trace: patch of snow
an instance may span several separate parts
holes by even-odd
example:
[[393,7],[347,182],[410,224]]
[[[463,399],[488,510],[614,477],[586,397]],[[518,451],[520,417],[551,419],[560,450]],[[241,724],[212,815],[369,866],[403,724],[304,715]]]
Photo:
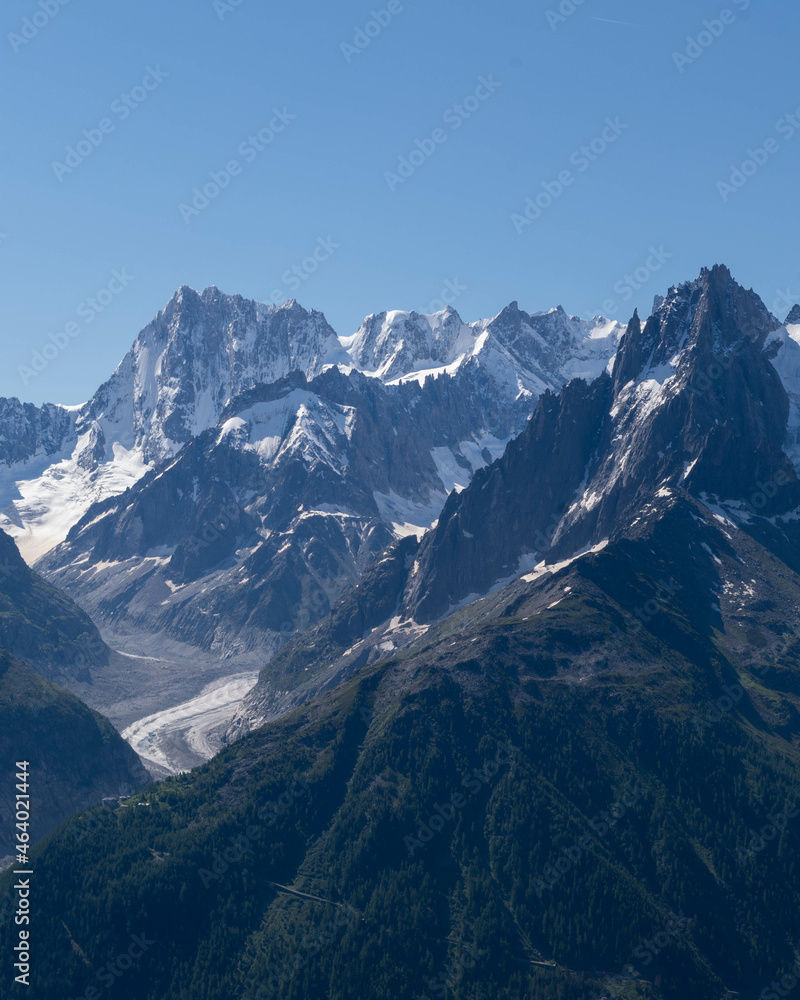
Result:
[[443,492],[431,493],[427,503],[416,502],[402,497],[395,492],[383,493],[375,491],[373,496],[382,519],[392,525],[397,537],[404,537],[410,534],[415,534],[419,537],[436,523],[448,496]]
[[535,582],[550,574],[558,573],[585,555],[598,553],[607,547],[609,543],[609,538],[604,540],[591,547],[587,547],[569,558],[558,563],[547,566],[543,560],[536,566],[533,572],[522,576],[522,580],[526,582]]
[[707,543],[703,542],[702,541],[701,546],[712,558],[718,565],[722,565],[722,561],[715,555]]
[[85,441],[80,438],[72,453],[51,457],[46,465],[42,459],[0,467],[0,526],[14,538],[24,559],[31,565],[66,538],[69,531],[94,503],[123,492],[138,481],[151,467],[144,461],[141,450],[128,450],[118,443],[112,445],[110,459],[87,469],[79,460]]
[[[730,511],[721,506],[717,499],[710,497],[706,494],[702,493],[699,498],[701,503],[711,512],[715,519],[727,527],[738,531],[738,525],[732,520]],[[737,510],[736,516],[745,521],[750,521],[749,515]]]
[[682,476],[682,480],[685,480],[689,475],[699,459],[697,458],[689,463],[684,463],[684,470]]

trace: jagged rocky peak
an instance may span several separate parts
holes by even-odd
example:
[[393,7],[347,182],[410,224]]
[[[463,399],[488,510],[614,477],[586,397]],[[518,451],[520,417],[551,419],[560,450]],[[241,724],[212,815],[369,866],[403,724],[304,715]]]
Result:
[[568,315],[561,306],[545,312],[527,314],[514,300],[492,319],[466,324],[452,307],[431,315],[395,311],[368,316],[355,336],[344,341],[354,365],[387,381],[436,369],[454,374],[478,358],[485,370],[509,385],[516,384],[516,376],[521,375],[527,392],[534,388],[537,395],[545,388],[559,386],[577,374],[596,377],[614,353],[622,330],[619,324],[600,317],[587,321]]
[[121,434],[127,448],[140,448],[146,462],[158,461],[176,454],[180,447],[194,436],[215,425],[229,399],[255,385],[273,382],[296,370],[312,377],[344,357],[338,338],[321,313],[305,310],[293,299],[278,307],[226,294],[213,286],[199,293],[184,284],[140,334],[110,380],[99,389],[83,413],[80,430],[86,432],[94,425],[98,438],[119,440]]
[[560,305],[555,308],[545,312],[529,314],[520,309],[517,301],[512,301],[488,325],[488,330],[506,346],[512,346],[521,338],[529,340],[537,334],[542,337],[545,343],[556,348],[560,342],[565,343],[571,340],[580,321],[573,317],[569,317]]
[[518,331],[527,315],[519,307],[518,300],[514,300],[502,309],[492,321],[492,325],[499,330],[505,329]]
[[734,280],[728,268],[723,265],[716,265],[710,269],[703,269],[696,280],[673,286],[643,327],[636,312],[622,340],[614,368],[615,389],[619,390],[630,381],[644,377],[646,373],[667,376],[670,368],[674,370],[683,352],[688,350],[702,357],[722,354],[745,339],[755,351],[761,351],[768,335],[780,325],[753,290],[746,290]]
[[532,336],[532,318],[519,308],[518,302],[515,300],[503,309],[487,326],[487,333],[505,347],[516,351],[529,349]]
[[442,311],[429,315],[397,310],[372,314],[365,319],[357,333],[345,341],[353,364],[365,371],[374,372],[385,381],[409,373],[425,362],[446,363],[462,333],[468,329],[454,309],[449,306]]
[[304,370],[311,376],[317,373],[325,362],[323,357],[331,346],[338,345],[338,339],[322,313],[306,310],[292,298],[280,306],[267,305],[236,295],[228,295],[211,285],[200,294],[184,284],[167,305],[142,332],[138,340],[148,340],[148,334],[165,343],[176,339],[174,350],[179,355],[184,351],[204,348],[213,355],[221,347],[233,353],[236,361],[285,363],[294,361],[294,370]]
[[618,324],[599,315],[588,321],[569,315],[560,305],[547,311],[528,314],[514,301],[485,326],[487,334],[513,356],[519,358],[533,371],[564,370],[568,378],[577,375],[595,376],[603,369],[604,363],[591,374],[591,367],[579,366],[574,372],[564,368],[573,362],[593,357],[599,362],[604,355],[606,363],[613,355],[623,328]]
[[23,403],[15,397],[0,399],[0,464],[8,465],[29,460],[35,456],[47,456],[57,454],[74,436],[75,411],[55,404],[45,404],[40,407],[27,403]]
[[[6,461],[60,452],[67,463],[21,473],[31,483],[23,497],[7,490],[0,518],[26,546],[26,557],[38,558],[53,547],[95,502],[116,494],[177,456],[188,443],[217,425],[230,401],[258,386],[269,386],[295,372],[310,381],[334,370],[355,375],[354,368],[391,385],[386,405],[397,410],[393,423],[404,422],[414,399],[400,382],[429,382],[431,407],[425,415],[424,451],[404,455],[406,500],[427,509],[426,525],[438,514],[440,499],[428,510],[431,473],[445,491],[460,483],[526,425],[536,398],[547,389],[558,390],[573,377],[594,378],[605,370],[617,347],[620,325],[600,318],[587,322],[569,316],[560,308],[528,316],[515,304],[498,317],[490,334],[488,319],[466,325],[452,306],[430,314],[395,311],[370,316],[353,337],[339,339],[320,312],[306,310],[293,299],[280,306],[262,304],[211,286],[200,293],[184,284],[141,332],[113,375],[98,389],[89,402],[71,412],[59,432],[34,426],[41,415],[29,414],[27,427],[15,426],[7,441],[27,441],[24,450],[10,448]],[[353,461],[366,454],[385,481],[395,461],[396,425],[382,428],[390,438],[368,444]],[[305,433],[316,434],[314,427],[298,422],[298,448]],[[408,518],[396,512],[387,519],[404,525]],[[62,515],[66,503],[74,519],[70,525]],[[513,312],[519,321],[505,324]],[[462,442],[473,458],[461,453]],[[20,421],[9,411],[12,426]]]
[[800,502],[796,472],[784,449],[790,415],[788,395],[775,364],[771,334],[783,329],[756,294],[737,284],[725,267],[703,270],[697,280],[674,287],[644,326],[635,312],[624,335],[611,378],[604,374],[590,384],[575,378],[558,394],[543,394],[525,432],[509,446],[501,460],[477,476],[466,490],[450,497],[435,529],[426,538],[406,595],[406,607],[418,620],[431,621],[471,595],[484,593],[530,559],[562,560],[659,516],[659,510],[675,496],[711,497],[735,511],[745,510],[752,494],[765,493],[762,513],[772,517],[795,509]]
[[615,491],[630,492],[634,485],[656,491],[660,485],[679,486],[733,500],[738,498],[747,485],[779,473],[794,480],[794,472],[782,449],[789,413],[787,394],[765,348],[769,336],[781,326],[754,291],[741,287],[724,265],[703,270],[696,281],[673,287],[658,310],[642,326],[636,314],[623,339],[614,367],[613,439],[615,444],[598,470],[591,497],[581,499],[581,507],[596,509],[596,523],[610,529],[614,505],[605,505]]
[[796,325],[800,324],[800,304],[795,304],[786,318],[785,325]]

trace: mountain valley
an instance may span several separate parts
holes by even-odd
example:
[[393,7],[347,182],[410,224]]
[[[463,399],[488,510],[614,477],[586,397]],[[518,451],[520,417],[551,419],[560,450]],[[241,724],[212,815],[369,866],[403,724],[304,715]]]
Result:
[[[357,569],[358,576],[277,644],[227,731],[228,745],[194,771],[167,778],[93,826],[92,842],[75,842],[76,816],[34,850],[35,871],[52,889],[52,904],[37,925],[46,950],[39,963],[44,988],[83,992],[89,968],[99,967],[132,934],[145,934],[153,948],[116,987],[120,998],[425,997],[446,991],[463,1000],[579,1000],[589,995],[649,1000],[757,995],[797,962],[800,824],[800,484],[791,451],[796,432],[789,373],[800,328],[781,323],[719,265],[669,292],[644,324],[634,315],[609,369],[541,394],[531,418],[499,457],[476,469],[426,532],[387,532],[387,545]],[[272,414],[271,403],[313,385],[316,398],[381,386],[333,370],[256,391],[224,412],[244,421],[189,445],[165,469],[99,509],[65,542],[102,555],[147,552],[132,526],[154,494],[168,511],[181,499],[184,461],[240,469],[223,439]],[[271,516],[292,535],[292,507],[276,487]],[[302,483],[311,507],[324,489],[311,473]],[[170,574],[193,566],[182,553]]]

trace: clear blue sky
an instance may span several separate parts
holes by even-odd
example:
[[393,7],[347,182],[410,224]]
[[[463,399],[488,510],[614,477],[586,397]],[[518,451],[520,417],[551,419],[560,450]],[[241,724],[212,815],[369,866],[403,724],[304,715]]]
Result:
[[[53,18],[37,13],[38,31],[25,45],[13,37],[41,7],[39,0],[3,4],[0,79],[5,101],[1,135],[0,290],[0,395],[68,403],[82,402],[110,374],[137,334],[182,283],[263,299],[295,291],[283,274],[312,254],[320,237],[340,244],[294,294],[303,305],[322,310],[339,334],[352,334],[365,314],[390,308],[425,309],[454,278],[464,287],[454,304],[466,320],[494,314],[514,298],[530,311],[561,304],[570,312],[589,316],[614,299],[615,317],[625,322],[636,304],[647,314],[654,294],[716,262],[725,262],[772,307],[781,290],[800,298],[798,183],[800,135],[775,132],[779,118],[800,108],[800,9],[794,0],[730,0],[733,23],[711,25],[721,34],[680,72],[673,57],[727,6],[720,0],[586,0],[552,28],[545,12],[558,10],[558,1],[392,0],[396,13],[357,55],[341,51],[386,0],[278,4],[247,0],[218,13],[212,0],[139,0],[134,4],[94,0],[69,0]],[[233,158],[240,171],[206,208],[186,223],[178,207]],[[770,137],[778,145],[744,186],[724,200],[716,185]],[[79,333],[25,386],[17,370],[72,320]],[[536,221],[518,231],[511,218],[567,169],[573,180]],[[133,279],[90,324],[76,308],[110,284],[114,268]],[[627,302],[613,288],[624,276],[646,266],[651,246],[671,254]],[[103,140],[71,173],[52,168],[85,131]],[[402,184],[385,177],[418,141],[435,151]],[[606,118],[627,126],[591,164],[573,153],[607,129]],[[259,151],[240,146],[272,121],[284,129]],[[139,90],[149,68],[168,75],[151,91]],[[472,100],[482,76],[500,87]],[[119,97],[148,97],[127,113]],[[296,116],[283,126],[272,109]],[[113,131],[93,133],[104,118]]]

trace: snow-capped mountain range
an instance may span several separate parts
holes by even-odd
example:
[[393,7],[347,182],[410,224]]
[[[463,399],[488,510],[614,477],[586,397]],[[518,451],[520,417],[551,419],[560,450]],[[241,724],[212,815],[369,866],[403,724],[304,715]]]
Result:
[[574,374],[597,375],[613,355],[622,327],[600,319],[587,323],[568,316],[560,309],[528,317],[513,304],[492,320],[465,325],[451,308],[431,316],[396,311],[368,317],[356,335],[340,340],[320,312],[306,311],[293,300],[277,308],[208,288],[200,295],[185,285],[142,331],[113,375],[85,405],[33,407],[13,399],[0,401],[0,525],[13,535],[30,563],[64,539],[70,529],[92,504],[119,494],[151,470],[174,458],[189,440],[216,425],[229,401],[254,386],[271,384],[295,371],[311,379],[333,365],[344,372],[365,371],[388,383],[414,378],[422,382],[424,373],[454,375],[473,368],[491,396],[470,429],[478,441],[486,433],[504,441],[521,429],[536,397],[547,388],[558,388]]
[[[800,458],[800,325],[779,323],[752,292],[741,290],[723,268],[671,289],[643,328],[636,315],[627,330],[600,317],[585,322],[557,309],[528,315],[513,303],[492,319],[466,324],[451,308],[430,316],[396,311],[369,316],[351,338],[339,338],[321,315],[291,302],[268,307],[211,289],[199,294],[184,286],[141,333],[113,376],[80,408],[31,409],[9,400],[2,405],[21,438],[3,465],[5,528],[43,573],[81,603],[102,627],[170,636],[219,655],[265,657],[295,631],[321,619],[394,538],[427,532],[419,564],[432,560],[424,594],[412,580],[403,604],[417,616],[439,615],[515,573],[523,560],[596,543],[627,500],[640,441],[662,433],[664,459],[654,462],[648,449],[647,482],[673,466],[693,484],[704,473],[689,432],[680,454],[664,415],[679,407],[702,415],[723,380],[712,370],[702,391],[683,392],[687,371],[711,369],[732,308],[754,338],[747,350],[767,359],[765,372],[786,391],[766,394],[789,401],[785,422],[777,409],[768,428],[763,407],[740,429],[740,445],[760,429],[771,440],[785,433],[784,447],[795,462]],[[518,531],[491,538],[477,524],[489,515],[478,502],[474,530],[461,530],[475,491],[457,499],[477,474],[488,476],[495,507],[509,490],[529,490],[525,518],[533,525],[547,506],[552,523],[546,549]],[[496,462],[520,432],[512,450],[537,433],[549,442],[529,462],[531,477],[552,466],[554,478],[543,491],[532,483],[509,486]],[[549,421],[560,431],[557,443],[544,432]],[[593,468],[592,456],[605,455],[603,467]],[[534,426],[526,425],[539,399]]]
[[567,381],[573,377],[594,378],[601,372],[616,349],[622,327],[616,322],[596,317],[589,322],[567,315],[561,307],[531,316],[520,311],[517,302],[513,302],[494,319],[465,324],[451,307],[430,316],[396,311],[369,316],[353,336],[341,342],[357,368],[390,384],[411,379],[422,381],[430,375],[453,374],[473,359],[480,358],[481,364],[492,372],[494,378],[516,386],[516,390],[536,395],[552,387],[553,379]]
[[[557,606],[573,590],[572,568],[607,551],[618,561],[629,561],[627,582],[617,571],[603,584],[618,592],[648,587],[654,595],[643,620],[650,621],[674,588],[693,616],[708,616],[709,628],[724,632],[719,609],[732,616],[732,642],[743,619],[770,618],[800,570],[800,392],[800,324],[776,320],[753,291],[740,286],[725,267],[718,266],[670,289],[644,324],[634,314],[610,368],[591,381],[574,379],[559,392],[544,392],[528,425],[492,466],[478,470],[465,490],[451,493],[435,525],[421,539],[405,538],[386,551],[328,617],[298,637],[262,673],[259,683],[247,696],[228,734],[232,739],[345,678],[365,664],[459,634],[459,616],[502,618],[509,628],[524,615],[542,613]],[[648,581],[639,567],[655,536],[667,552],[674,549],[683,563],[674,580]]]

